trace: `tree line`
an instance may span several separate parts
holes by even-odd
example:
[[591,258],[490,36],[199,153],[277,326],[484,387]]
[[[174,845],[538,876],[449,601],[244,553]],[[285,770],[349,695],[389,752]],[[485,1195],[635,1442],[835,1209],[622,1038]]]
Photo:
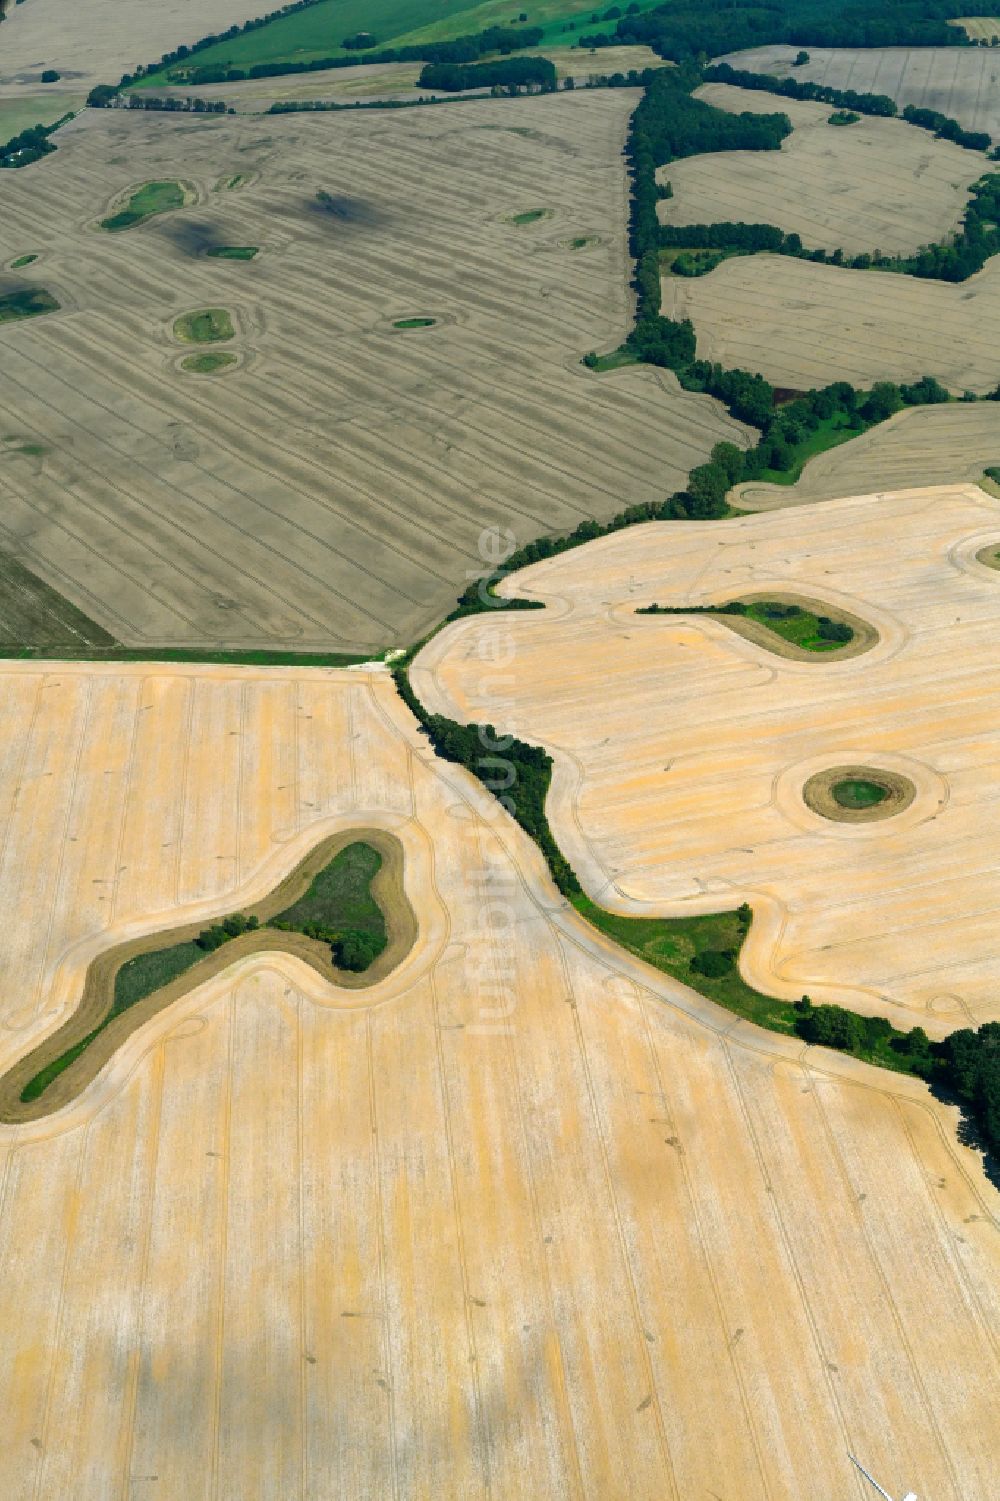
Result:
[[965,33],[945,23],[963,13],[959,0],[895,0],[890,7],[881,0],[672,0],[642,14],[624,14],[611,30],[582,36],[581,46],[595,47],[628,43],[648,46],[665,58],[677,63],[775,43],[822,47],[969,46]]
[[12,137],[0,146],[0,169],[17,169],[31,165],[57,149],[49,137],[72,116],[72,111],[50,125],[38,124],[27,128]]
[[521,56],[476,63],[426,63],[418,77],[417,86],[445,92],[454,92],[483,87],[538,88],[549,93],[557,88],[556,67],[550,60],[537,56]]

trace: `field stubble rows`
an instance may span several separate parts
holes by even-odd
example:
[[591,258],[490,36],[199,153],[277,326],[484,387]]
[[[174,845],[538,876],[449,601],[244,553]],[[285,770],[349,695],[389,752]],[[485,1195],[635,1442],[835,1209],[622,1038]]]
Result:
[[608,944],[557,898],[536,850],[465,773],[432,758],[384,674],[183,668],[32,668],[2,669],[9,734],[0,748],[0,873],[4,944],[0,1067],[58,1024],[90,953],[138,929],[250,904],[324,834],[361,823],[397,834],[420,933],[409,959],[372,991],[339,993],[291,958],[248,958],[145,1026],[74,1105],[46,1121],[0,1131],[0,1323],[0,1491],[11,1501],[60,1501],[74,1491],[114,1501],[142,1485],[196,1501],[246,1501],[267,1496],[550,1496],[655,1501],[737,1490],[748,1501],[791,1501],[846,1473],[848,1447],[939,1501],[988,1501],[994,1466],[998,1232],[989,1190],[974,1154],[954,1141],[954,1115],[917,1084],[753,1030]]
[[807,390],[841,379],[863,387],[880,380],[913,381],[930,374],[958,395],[968,390],[985,395],[1000,383],[1000,256],[991,259],[980,273],[957,285],[897,274],[856,270],[764,254],[729,259],[701,278],[663,278],[663,311],[672,318],[690,318],[695,327],[699,357],[759,372],[777,386]]
[[[670,373],[634,369],[602,381],[579,368],[582,352],[618,342],[628,324],[625,182],[620,153],[634,93],[623,91],[512,101],[488,101],[378,117],[351,115],[198,121],[103,112],[68,127],[43,174],[9,186],[0,257],[42,247],[41,269],[66,310],[25,330],[3,329],[0,423],[45,449],[42,462],[0,466],[1,541],[126,644],[320,645],[365,651],[411,640],[448,610],[479,558],[480,529],[506,523],[519,541],[670,493],[720,438],[748,439],[715,401],[680,391]],[[231,310],[240,365],[210,386],[178,368],[170,329],[177,314],[200,305]],[[149,178],[194,182],[199,202],[113,236],[93,227],[141,158]],[[262,253],[242,266],[205,254],[217,244],[258,245]],[[400,334],[392,321],[425,314],[438,320],[432,331]],[[519,227],[510,216],[544,208],[540,222]]]
[[828,85],[835,88],[889,95],[902,108],[907,104],[936,110],[959,121],[966,129],[986,131],[1000,142],[1000,53],[987,49],[963,47],[927,48],[809,48],[809,62],[793,69],[792,62],[798,49],[781,45],[771,45],[727,55],[723,60],[739,68]]
[[831,106],[784,99],[722,84],[699,87],[696,96],[733,113],[787,113],[795,129],[778,151],[730,151],[692,157],[659,169],[658,179],[672,184],[673,197],[657,205],[661,222],[674,226],[722,221],[766,222],[800,235],[807,248],[841,249],[850,254],[880,250],[887,255],[908,255],[925,243],[943,240],[958,226],[971,184],[979,174],[983,159],[951,143],[935,140],[924,131],[900,121],[864,117],[848,129],[836,130],[828,124]]

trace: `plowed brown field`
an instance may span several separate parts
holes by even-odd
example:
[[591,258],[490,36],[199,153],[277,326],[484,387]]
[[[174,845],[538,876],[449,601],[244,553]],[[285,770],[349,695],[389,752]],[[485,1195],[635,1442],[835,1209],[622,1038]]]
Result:
[[274,883],[318,837],[346,826],[382,826],[401,839],[420,936],[408,959],[375,989],[339,992],[291,957],[247,958],[149,1023],[68,1110],[27,1126],[0,1129],[0,1490],[6,1501],[134,1501],[286,1501],[429,1497],[678,1501],[709,1495],[768,1501],[857,1493],[845,1452],[858,1451],[884,1478],[938,1501],[991,1501],[995,1471],[1000,1248],[996,1194],[954,1133],[955,1115],[917,1084],[756,1032],[607,945],[558,900],[534,848],[463,771],[433,760],[383,674],[176,668],[33,668],[4,668],[2,951],[0,1067],[56,1025],[91,953],[141,927],[247,903]]

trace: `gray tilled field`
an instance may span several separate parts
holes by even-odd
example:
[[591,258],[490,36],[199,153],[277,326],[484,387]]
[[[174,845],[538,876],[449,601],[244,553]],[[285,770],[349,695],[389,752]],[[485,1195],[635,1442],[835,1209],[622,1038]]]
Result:
[[[679,391],[672,375],[647,369],[592,375],[579,365],[586,350],[615,346],[630,322],[622,146],[635,92],[466,103],[391,113],[209,119],[91,111],[60,134],[56,155],[6,184],[0,263],[37,253],[17,284],[49,287],[62,311],[0,329],[0,430],[32,455],[0,465],[1,542],[125,644],[314,645],[366,650],[411,640],[449,608],[479,559],[481,529],[504,524],[519,541],[671,493],[720,438],[748,438],[713,400]],[[228,310],[236,334],[219,346],[237,362],[214,376],[180,368],[193,351],[173,335],[178,316],[199,309]],[[97,223],[143,180],[180,181],[188,204],[114,235]],[[252,262],[209,257],[222,246],[259,246]],[[434,327],[397,330],[396,321],[431,317]]]

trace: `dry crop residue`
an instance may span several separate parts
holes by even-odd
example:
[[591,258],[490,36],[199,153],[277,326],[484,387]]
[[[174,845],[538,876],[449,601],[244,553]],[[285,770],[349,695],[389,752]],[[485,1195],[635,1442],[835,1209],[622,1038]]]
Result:
[[958,227],[971,184],[980,174],[982,161],[967,151],[901,121],[863,117],[848,130],[829,127],[830,106],[796,101],[720,84],[699,87],[695,96],[729,112],[786,113],[795,128],[778,151],[728,151],[688,158],[659,169],[658,179],[671,182],[674,197],[658,202],[660,222],[673,226],[724,221],[773,224],[788,233],[798,233],[808,248],[841,249],[848,254],[878,250],[887,255],[909,255],[926,243],[944,240]]
[[[791,63],[799,49],[778,44],[731,54],[719,60],[750,71],[816,82],[835,88],[889,95],[901,109],[907,104],[932,109],[958,120],[966,129],[985,131],[1000,141],[1000,58],[990,49],[964,47],[832,48],[809,47],[809,62],[796,68]],[[969,152],[970,163],[977,163],[976,154]]]
[[328,831],[374,824],[400,839],[420,934],[411,955],[376,988],[339,994],[289,956],[250,956],[141,1028],[75,1104],[47,1121],[0,1130],[0,1495],[42,1501],[152,1489],[167,1497],[577,1496],[660,1501],[737,1491],[747,1501],[783,1501],[849,1484],[847,1448],[936,1501],[986,1501],[995,1471],[999,1274],[995,1192],[954,1132],[955,1114],[917,1084],[753,1030],[608,945],[558,899],[534,847],[462,769],[434,760],[384,673],[15,664],[1,670],[7,730],[0,752],[2,962],[0,1068],[58,1024],[91,951],[161,913],[179,919],[248,905]]
[[841,379],[865,387],[881,379],[910,382],[930,374],[955,393],[993,391],[1000,377],[1000,256],[991,259],[980,273],[957,285],[900,274],[848,269],[764,254],[730,259],[699,278],[667,277],[663,279],[663,312],[674,319],[690,318],[696,328],[698,357],[761,373],[776,386],[806,390]]
[[[387,112],[198,119],[120,111],[89,112],[46,163],[43,194],[26,173],[6,173],[0,262],[36,242],[44,225],[47,281],[71,313],[0,329],[0,402],[48,450],[39,474],[1,476],[5,526],[31,546],[25,562],[87,602],[87,612],[126,645],[284,645],[363,652],[414,640],[448,611],[478,565],[483,528],[508,525],[518,542],[670,494],[724,437],[745,445],[748,433],[709,398],[681,391],[671,373],[638,368],[599,378],[579,365],[585,351],[617,345],[629,325],[625,171],[621,151],[637,91],[617,90]],[[245,361],[209,386],[175,367],[170,327],[181,309],[231,308]],[[195,182],[200,202],[116,236],[87,229],[142,162],[150,175]],[[389,321],[414,308],[439,320],[431,338],[401,338]],[[218,245],[259,245],[261,255],[245,265],[204,254]],[[504,217],[541,205],[552,215],[525,231]],[[249,179],[233,193],[213,190],[239,174]],[[585,256],[571,249],[572,236],[594,237]]]
[[[616,910],[669,917],[752,903],[756,918],[740,964],[747,981],[791,1001],[805,993],[936,1035],[1000,1016],[993,914],[1000,902],[991,813],[1000,743],[995,706],[1000,684],[994,645],[1000,619],[1000,577],[974,557],[988,540],[1000,541],[1000,504],[970,486],[831,501],[808,527],[801,512],[776,512],[715,523],[655,524],[623,532],[522,571],[501,589],[559,603],[559,611],[508,616],[517,676],[507,691],[507,719],[525,739],[545,744],[557,759],[549,822],[591,897]],[[881,640],[872,650],[848,660],[786,661],[743,639],[714,618],[634,615],[649,602],[704,605],[753,593],[779,596],[785,591],[827,601],[874,623]],[[918,787],[914,804],[881,827],[848,828],[823,822],[804,808],[802,786],[818,770],[846,764],[874,764],[907,777]],[[447,628],[416,658],[413,685],[427,707],[463,722],[496,718],[480,689],[478,641],[496,622],[474,617]]]

